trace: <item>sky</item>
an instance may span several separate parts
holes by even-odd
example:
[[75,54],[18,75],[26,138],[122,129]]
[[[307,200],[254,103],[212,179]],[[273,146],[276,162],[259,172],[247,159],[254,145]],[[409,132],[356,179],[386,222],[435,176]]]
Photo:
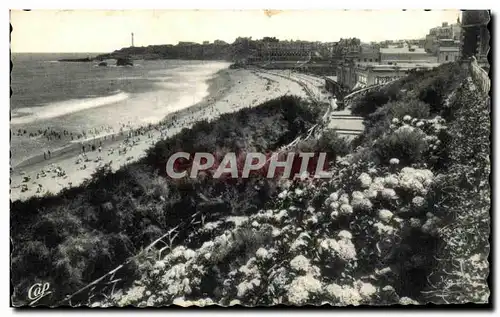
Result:
[[236,37],[251,37],[258,39],[265,36],[276,37],[282,40],[300,40],[334,42],[341,38],[358,37],[364,42],[401,39],[423,38],[432,27],[439,26],[444,22],[455,23],[460,14],[459,10],[435,10],[431,11],[415,10],[303,10],[274,12],[275,14],[266,14],[264,10],[242,10],[238,11],[220,10],[126,10],[122,11],[86,10],[35,10],[31,11],[11,10],[10,17],[13,30],[11,36],[11,52],[109,52],[131,45],[130,32],[134,33],[134,46],[143,46],[165,44],[175,44],[180,41],[198,42],[220,40],[232,43]]

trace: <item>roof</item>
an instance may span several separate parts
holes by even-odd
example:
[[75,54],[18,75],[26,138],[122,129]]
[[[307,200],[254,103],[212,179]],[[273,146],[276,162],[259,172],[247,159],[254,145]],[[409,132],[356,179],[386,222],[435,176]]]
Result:
[[381,48],[380,51],[381,54],[426,54],[426,52],[424,48],[416,48],[418,47],[412,48],[411,52],[407,47],[396,48],[392,47],[390,48]]
[[396,65],[387,65],[383,64],[377,65],[362,65],[358,66],[361,68],[365,68],[365,69],[369,67],[374,71],[389,71],[398,69],[400,71],[404,71],[417,68],[427,68],[425,69],[437,67],[441,64],[437,63],[399,63]]
[[439,49],[437,50],[444,52],[459,52],[459,47],[439,47]]

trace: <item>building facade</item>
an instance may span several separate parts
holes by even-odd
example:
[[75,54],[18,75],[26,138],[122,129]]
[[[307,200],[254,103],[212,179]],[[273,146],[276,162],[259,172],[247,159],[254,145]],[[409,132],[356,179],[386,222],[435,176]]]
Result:
[[489,64],[487,58],[490,46],[489,44],[490,38],[489,31],[487,27],[490,20],[490,12],[487,10],[466,10],[462,12],[462,25],[463,29],[461,41],[460,52],[462,58],[466,59],[474,56],[477,60],[479,65],[485,69],[489,69]]
[[411,63],[401,63],[396,65],[363,63],[363,64],[345,63],[337,67],[337,82],[343,87],[347,89],[352,89],[361,88],[373,85],[382,84],[401,78],[407,75],[408,71],[413,70],[428,70],[441,65],[438,63],[423,63],[419,64]]
[[458,61],[460,58],[460,52],[459,47],[449,47],[443,46],[445,47],[439,47],[437,53],[437,62],[440,63],[444,63]]
[[424,45],[424,49],[429,53],[436,55],[440,44],[440,40],[445,39],[460,41],[461,35],[461,28],[460,21],[457,20],[457,23],[453,24],[448,24],[447,22],[443,22],[441,26],[430,29],[429,34],[427,34]]
[[426,52],[424,48],[415,47],[409,46],[407,44],[397,47],[380,48],[380,63],[383,64],[388,64],[388,65],[400,63],[437,63],[437,57],[430,54]]

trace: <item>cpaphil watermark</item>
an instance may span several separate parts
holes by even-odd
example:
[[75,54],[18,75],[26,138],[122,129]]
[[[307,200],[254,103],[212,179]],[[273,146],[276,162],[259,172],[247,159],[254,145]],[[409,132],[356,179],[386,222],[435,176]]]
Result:
[[200,173],[209,174],[214,178],[248,178],[252,176],[259,176],[269,178],[284,178],[288,179],[301,178],[305,176],[317,178],[332,178],[332,173],[328,171],[328,166],[327,153],[322,152],[318,153],[311,152],[265,153],[240,153],[228,152],[223,156],[204,152],[191,154],[186,152],[177,152],[168,158],[166,165],[166,170],[167,176],[173,179],[179,179],[188,177],[193,178],[199,177]]

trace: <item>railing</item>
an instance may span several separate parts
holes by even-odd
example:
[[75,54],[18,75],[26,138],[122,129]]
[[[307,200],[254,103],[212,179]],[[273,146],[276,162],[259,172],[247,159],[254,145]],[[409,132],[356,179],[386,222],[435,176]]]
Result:
[[475,82],[475,83],[484,94],[488,94],[491,88],[491,81],[488,74],[483,68],[478,65],[476,58],[472,58],[471,67],[471,69],[472,77]]

